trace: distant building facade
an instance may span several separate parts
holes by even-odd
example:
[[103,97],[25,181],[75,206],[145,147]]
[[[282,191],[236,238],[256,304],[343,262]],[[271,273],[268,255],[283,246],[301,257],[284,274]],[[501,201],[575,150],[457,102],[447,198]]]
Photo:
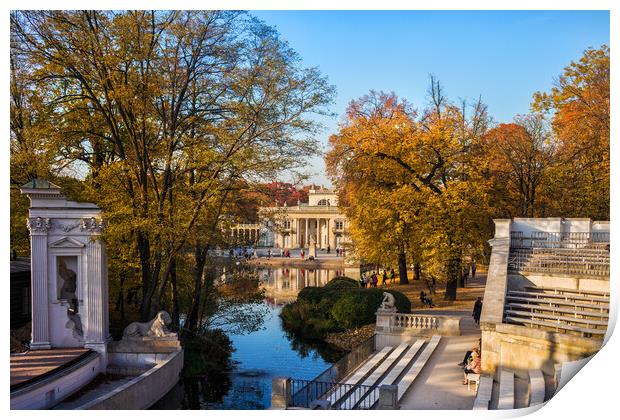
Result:
[[324,250],[329,246],[332,250],[342,245],[348,231],[348,222],[345,215],[338,206],[337,194],[332,190],[322,188],[320,189],[311,189],[308,194],[308,203],[300,203],[296,206],[286,206],[260,207],[259,212],[259,224],[243,224],[235,225],[231,230],[233,242],[240,244],[252,244],[267,247],[290,248],[299,248],[308,247],[312,238],[315,238],[317,247]]

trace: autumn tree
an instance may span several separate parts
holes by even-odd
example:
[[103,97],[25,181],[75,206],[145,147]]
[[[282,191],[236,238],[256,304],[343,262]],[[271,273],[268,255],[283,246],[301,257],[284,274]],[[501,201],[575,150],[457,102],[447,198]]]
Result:
[[549,174],[556,162],[556,156],[557,150],[555,142],[543,116],[539,114],[517,116],[514,123],[500,125],[490,130],[483,138],[483,150],[484,156],[488,163],[488,174],[493,180],[493,205],[497,210],[495,215],[502,217],[541,217],[545,216],[543,209],[545,198],[541,196],[541,190],[549,181]]
[[240,181],[254,182],[275,177],[282,169],[297,167],[317,149],[313,136],[318,127],[308,116],[312,112],[324,113],[334,90],[316,69],[301,68],[299,56],[268,26],[244,13],[225,11],[136,11],[114,12],[90,11],[31,11],[11,14],[12,50],[24,58],[51,123],[45,137],[54,140],[58,156],[82,174],[92,199],[103,207],[110,224],[118,227],[106,233],[112,264],[124,265],[123,255],[135,255],[141,291],[141,312],[143,319],[159,309],[171,289],[174,302],[179,262],[195,264],[190,318],[195,315],[206,285],[204,268],[207,252],[219,242],[219,221]]
[[588,217],[601,220],[608,220],[610,208],[610,68],[609,47],[604,45],[597,49],[588,48],[580,59],[569,64],[559,78],[550,92],[536,92],[532,106],[535,111],[548,112],[551,117],[553,131],[558,143],[558,163],[555,167],[544,192],[549,198],[550,212],[567,217]]
[[[348,206],[354,241],[366,245],[360,249],[361,255],[397,254],[401,282],[406,283],[406,250],[423,257],[429,267],[440,267],[448,281],[445,298],[454,300],[461,271],[461,260],[465,249],[478,246],[485,234],[487,200],[484,180],[478,176],[475,150],[488,125],[487,109],[480,101],[473,106],[471,116],[466,115],[467,107],[454,105],[445,100],[440,83],[431,77],[430,106],[419,112],[393,94],[372,92],[349,105],[346,121],[330,139],[331,148],[327,156],[328,170],[338,188],[342,203]],[[413,242],[420,245],[416,251],[412,246]]]

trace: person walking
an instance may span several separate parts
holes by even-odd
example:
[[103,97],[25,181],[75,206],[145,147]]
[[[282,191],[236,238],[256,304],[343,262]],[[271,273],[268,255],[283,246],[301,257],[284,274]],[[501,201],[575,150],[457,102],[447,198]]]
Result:
[[329,244],[327,246],[327,253],[329,254],[331,250],[331,248]]
[[377,287],[378,279],[376,272],[373,272],[371,279],[371,283],[373,288],[375,288]]
[[384,268],[382,275],[382,281],[381,285],[383,286],[387,284],[387,273],[385,269]]
[[474,305],[472,316],[476,324],[479,325],[483,302],[481,297],[478,297]]
[[471,268],[472,276],[472,280],[475,280],[476,272],[476,263],[474,259],[472,262]]
[[303,248],[301,251],[301,259],[304,260],[305,254],[305,252]]

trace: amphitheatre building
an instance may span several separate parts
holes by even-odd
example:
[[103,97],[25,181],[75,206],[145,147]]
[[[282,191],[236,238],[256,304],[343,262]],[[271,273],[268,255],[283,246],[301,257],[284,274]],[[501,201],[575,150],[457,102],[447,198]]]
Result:
[[[273,383],[272,404],[273,408],[352,409],[529,409],[545,403],[569,380],[572,372],[581,367],[601,348],[608,333],[610,277],[609,267],[610,223],[579,219],[546,218],[542,219],[516,218],[511,220],[495,220],[495,237],[489,240],[492,250],[484,292],[483,308],[479,327],[471,318],[471,312],[420,310],[406,314],[397,312],[388,296],[377,310],[374,336],[314,379],[276,378]],[[460,383],[464,380],[463,370],[458,365],[467,350],[477,347],[481,342],[481,374],[466,374],[465,386]]]

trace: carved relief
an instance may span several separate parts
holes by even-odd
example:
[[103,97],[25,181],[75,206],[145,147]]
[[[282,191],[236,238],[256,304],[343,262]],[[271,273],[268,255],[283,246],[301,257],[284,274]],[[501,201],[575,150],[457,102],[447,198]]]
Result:
[[79,222],[75,222],[77,223],[65,224],[55,224],[55,227],[60,230],[61,230],[66,233],[67,233],[75,229],[76,228],[80,227],[81,223]]
[[81,219],[81,224],[80,229],[83,231],[87,231],[91,233],[101,233],[104,227],[104,223],[102,219],[97,219],[94,217],[89,218],[85,218]]
[[35,217],[37,218],[27,218],[27,226],[31,233],[47,233],[51,226],[51,222],[50,218]]

